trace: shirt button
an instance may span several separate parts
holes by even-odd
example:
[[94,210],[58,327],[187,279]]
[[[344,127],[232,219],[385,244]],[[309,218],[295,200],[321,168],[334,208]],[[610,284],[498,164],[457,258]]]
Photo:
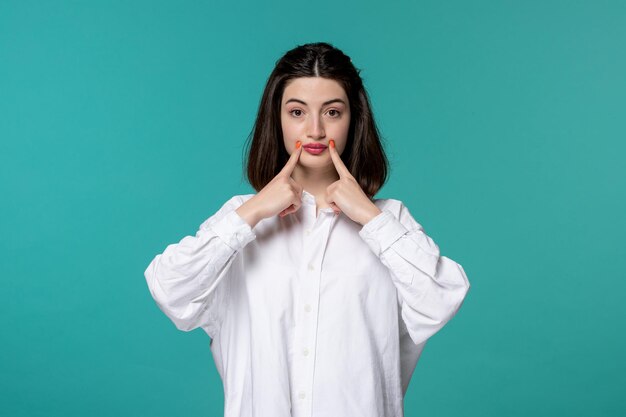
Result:
[[305,393],[304,391],[300,391],[299,393],[299,397],[300,399],[304,399],[305,397]]
[[302,353],[304,356],[308,356],[309,352],[310,351],[306,348],[304,348],[302,352]]
[[313,265],[309,264],[308,266],[308,270],[311,271],[315,270],[314,269]]
[[310,229],[306,229],[305,232],[306,235],[310,235],[311,231]]
[[311,310],[311,306],[308,304],[307,303],[304,307],[304,309],[306,312],[310,312]]

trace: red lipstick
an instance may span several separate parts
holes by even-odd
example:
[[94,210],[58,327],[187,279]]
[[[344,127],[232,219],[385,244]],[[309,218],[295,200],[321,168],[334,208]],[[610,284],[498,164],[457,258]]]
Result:
[[304,144],[303,147],[307,152],[314,155],[318,155],[322,153],[327,147],[326,145],[319,143],[310,143],[308,144]]

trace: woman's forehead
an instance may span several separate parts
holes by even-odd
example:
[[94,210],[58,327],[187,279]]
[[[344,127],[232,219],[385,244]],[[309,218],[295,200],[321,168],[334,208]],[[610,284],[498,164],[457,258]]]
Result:
[[289,81],[284,90],[283,95],[283,103],[292,100],[309,105],[314,104],[322,104],[330,100],[338,99],[347,102],[346,94],[341,84],[336,80],[320,77],[299,77]]

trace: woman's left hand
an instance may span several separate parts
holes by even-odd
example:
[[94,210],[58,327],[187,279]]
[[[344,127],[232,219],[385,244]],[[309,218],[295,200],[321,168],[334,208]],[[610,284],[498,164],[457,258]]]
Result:
[[330,205],[335,213],[344,212],[351,219],[359,224],[364,225],[377,215],[382,212],[363,191],[357,181],[351,174],[343,162],[334,145],[334,140],[331,139],[328,149],[334,165],[340,177],[340,179],[327,186],[325,199]]

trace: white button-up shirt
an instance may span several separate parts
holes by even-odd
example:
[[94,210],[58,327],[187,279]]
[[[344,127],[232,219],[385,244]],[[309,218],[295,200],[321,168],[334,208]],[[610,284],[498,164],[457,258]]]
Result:
[[226,417],[349,417],[403,417],[403,399],[410,379],[427,339],[443,327],[458,311],[471,285],[461,265],[440,254],[439,249],[401,201],[394,199],[373,199],[382,212],[363,226],[343,214],[335,215],[331,208],[321,208],[317,217],[315,196],[304,190],[300,210],[282,218],[278,216],[263,219],[253,229],[234,210],[255,194],[236,195],[224,203],[219,210],[200,225],[196,234],[169,245],[151,261],[145,272],[148,287],[159,308],[184,332],[201,327],[211,338],[210,348],[224,387]]

